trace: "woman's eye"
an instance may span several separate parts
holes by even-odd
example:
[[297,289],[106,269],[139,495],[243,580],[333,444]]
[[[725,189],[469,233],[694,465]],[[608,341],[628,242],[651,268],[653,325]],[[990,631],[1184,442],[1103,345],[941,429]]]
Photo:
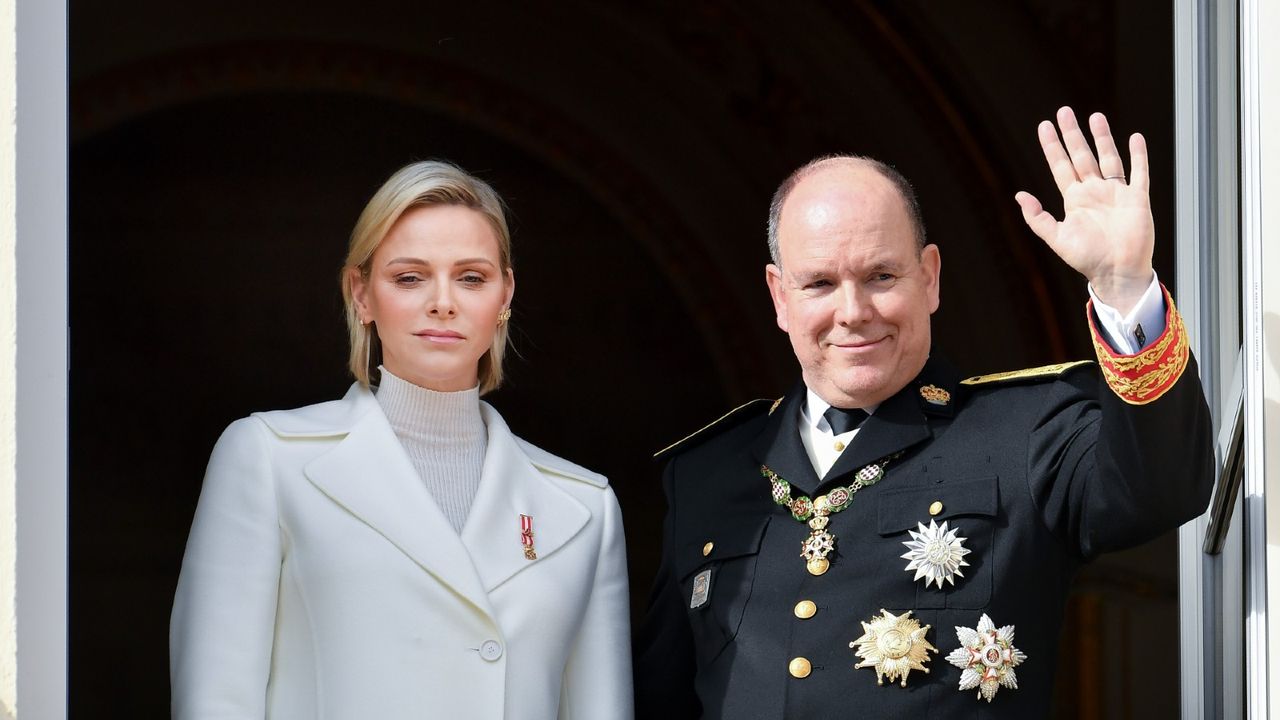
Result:
[[395,277],[394,281],[397,285],[404,286],[411,286],[416,284],[422,280],[419,276],[410,274],[400,275]]
[[485,282],[485,277],[477,274],[468,274],[461,277],[461,281],[466,284],[478,285]]

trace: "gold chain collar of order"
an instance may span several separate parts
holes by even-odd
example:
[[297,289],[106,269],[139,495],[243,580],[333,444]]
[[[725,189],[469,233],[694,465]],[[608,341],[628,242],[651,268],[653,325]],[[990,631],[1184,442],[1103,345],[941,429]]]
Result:
[[855,494],[860,490],[876,483],[883,478],[887,464],[903,454],[899,452],[863,467],[855,473],[854,481],[847,486],[837,487],[814,499],[804,495],[793,498],[791,485],[767,466],[761,465],[761,473],[770,483],[772,497],[775,503],[788,509],[795,520],[807,523],[811,530],[810,535],[803,541],[801,556],[805,559],[808,572],[815,576],[824,574],[829,568],[830,563],[827,557],[835,549],[836,537],[827,530],[830,515],[844,510],[850,505]]

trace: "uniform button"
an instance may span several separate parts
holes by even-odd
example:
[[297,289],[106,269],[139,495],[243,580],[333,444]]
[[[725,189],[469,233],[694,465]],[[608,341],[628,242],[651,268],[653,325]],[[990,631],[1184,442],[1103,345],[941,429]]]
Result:
[[794,614],[797,618],[804,619],[808,619],[814,616],[817,611],[817,607],[815,603],[809,600],[802,600],[795,605],[794,610]]
[[935,501],[929,506],[928,511],[931,516],[936,516],[942,512],[943,508],[943,503],[940,501]]
[[794,678],[801,679],[808,677],[811,672],[811,663],[806,658],[798,657],[790,661],[789,666],[789,672]]
[[844,443],[840,441],[835,441],[834,445],[834,449],[838,452],[843,451],[846,447]]
[[702,555],[705,557],[710,555],[714,548],[714,542],[709,541],[705,543],[702,549]]
[[503,651],[500,643],[493,640],[487,640],[480,645],[479,653],[482,659],[491,662],[498,660],[502,655]]

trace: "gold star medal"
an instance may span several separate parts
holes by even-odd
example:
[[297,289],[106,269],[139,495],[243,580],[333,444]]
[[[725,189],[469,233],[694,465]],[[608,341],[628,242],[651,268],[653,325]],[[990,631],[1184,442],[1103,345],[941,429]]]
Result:
[[956,576],[964,577],[960,568],[969,565],[962,557],[972,552],[963,546],[963,542],[967,538],[957,537],[958,528],[948,529],[947,520],[940,526],[932,519],[929,527],[925,527],[922,523],[918,523],[918,531],[908,531],[912,539],[903,543],[908,548],[908,552],[899,556],[910,561],[904,570],[909,572],[915,570],[914,580],[925,579],[926,588],[935,583],[940,590],[944,580],[954,586]]
[[978,688],[978,698],[991,702],[1000,688],[1017,689],[1017,680],[1014,667],[1026,660],[1027,656],[1013,645],[1015,627],[1011,625],[996,629],[989,616],[983,613],[976,629],[956,626],[956,632],[962,646],[952,651],[945,659],[963,671],[959,685],[961,691]]
[[861,661],[854,668],[873,667],[877,675],[877,685],[883,685],[886,677],[891,683],[899,679],[901,687],[906,687],[908,675],[911,670],[918,670],[927,674],[930,670],[923,665],[931,659],[927,653],[939,651],[924,638],[931,627],[927,625],[922,626],[908,611],[896,616],[882,608],[881,615],[873,617],[871,622],[861,622],[865,634],[849,644]]

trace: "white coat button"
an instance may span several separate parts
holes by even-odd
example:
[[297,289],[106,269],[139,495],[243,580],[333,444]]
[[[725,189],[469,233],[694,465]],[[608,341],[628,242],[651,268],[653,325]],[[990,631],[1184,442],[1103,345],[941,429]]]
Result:
[[482,659],[491,662],[498,660],[502,654],[502,646],[497,641],[491,640],[487,640],[480,646],[479,653]]

